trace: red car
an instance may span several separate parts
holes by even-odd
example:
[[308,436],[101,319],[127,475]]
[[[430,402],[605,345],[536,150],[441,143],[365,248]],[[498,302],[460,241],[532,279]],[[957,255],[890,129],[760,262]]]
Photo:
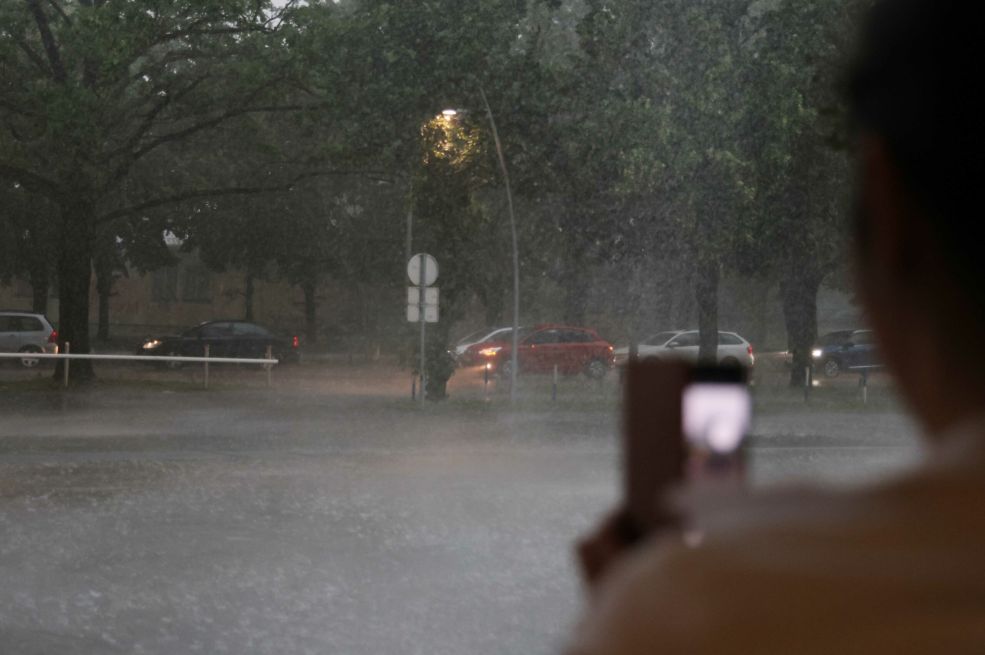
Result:
[[[614,348],[612,344],[604,340],[592,329],[555,325],[543,325],[534,328],[521,330],[519,336],[518,364],[520,373],[551,373],[556,365],[559,373],[570,374],[584,373],[594,379],[601,379],[614,364]],[[507,343],[482,350],[479,354],[488,360],[502,377],[511,375],[512,360],[511,353],[512,344]]]

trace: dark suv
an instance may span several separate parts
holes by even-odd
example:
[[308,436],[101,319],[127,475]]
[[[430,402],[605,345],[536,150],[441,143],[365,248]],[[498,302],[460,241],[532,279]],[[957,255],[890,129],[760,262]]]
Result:
[[[522,330],[519,335],[518,361],[520,373],[551,373],[556,365],[559,373],[570,374],[583,373],[592,378],[601,379],[614,364],[614,347],[591,329],[556,325],[546,325]],[[480,352],[480,354],[493,360],[496,368],[502,376],[510,376],[512,367],[511,344],[506,344]]]
[[[204,355],[206,345],[209,345],[209,357],[248,358],[264,358],[268,347],[272,349],[273,357],[284,363],[293,363],[298,361],[298,336],[288,339],[276,336],[265,328],[254,323],[243,321],[227,320],[206,322],[187,330],[176,336],[151,337],[144,340],[137,350],[139,355],[185,356],[200,357]],[[169,362],[168,365],[175,368],[181,366],[181,362]]]
[[882,367],[871,330],[844,330],[829,333],[821,336],[812,352],[815,368],[829,378],[836,377],[845,371],[861,372],[881,369]]

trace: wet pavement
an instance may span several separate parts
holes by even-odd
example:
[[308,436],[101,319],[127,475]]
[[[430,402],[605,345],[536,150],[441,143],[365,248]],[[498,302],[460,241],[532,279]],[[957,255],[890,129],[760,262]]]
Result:
[[[533,403],[511,412],[499,400],[463,399],[421,409],[402,397],[404,382],[375,396],[366,380],[330,393],[289,384],[273,391],[254,389],[204,392],[119,386],[90,392],[6,391],[0,394],[0,650],[4,653],[241,653],[489,654],[557,652],[580,607],[580,593],[569,545],[614,500],[618,486],[617,417],[610,401]],[[803,479],[840,484],[867,481],[897,469],[916,458],[912,426],[894,409],[821,408],[801,411],[787,407],[761,415],[756,425],[751,471],[756,486]]]

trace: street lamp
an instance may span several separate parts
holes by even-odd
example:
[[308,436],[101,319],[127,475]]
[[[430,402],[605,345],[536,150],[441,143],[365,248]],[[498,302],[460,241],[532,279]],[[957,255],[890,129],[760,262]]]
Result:
[[[519,299],[520,292],[519,277],[519,255],[515,213],[511,185],[505,158],[493,113],[481,84],[478,89],[488,118],[493,136],[499,164],[506,192],[512,240],[513,278],[513,310],[510,385],[510,398],[512,403],[516,401],[516,384],[518,371],[519,317],[520,308]],[[458,119],[461,111],[451,108],[447,108],[441,111],[441,119],[450,122]],[[408,214],[408,254],[411,250],[412,215]]]

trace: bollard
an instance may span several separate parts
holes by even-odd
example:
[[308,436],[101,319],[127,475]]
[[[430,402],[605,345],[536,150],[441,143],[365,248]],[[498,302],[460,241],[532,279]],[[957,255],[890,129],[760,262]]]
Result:
[[868,397],[868,371],[863,371],[860,377],[859,384],[861,390],[863,405],[867,405]]
[[491,364],[487,362],[484,366],[483,370],[485,371],[483,376],[484,380],[484,394],[488,396],[489,374]]
[[557,398],[558,376],[558,367],[556,363],[553,368],[552,394],[552,402],[556,402]]
[[806,366],[805,371],[804,398],[805,402],[809,402],[812,383],[811,366]]
[[[207,389],[209,388],[209,363],[207,360],[204,364],[204,374],[203,378],[204,382],[204,388]],[[204,347],[204,356],[206,359],[210,357],[210,345],[206,344]]]
[[417,376],[413,374],[412,379],[412,390],[411,397],[412,401],[416,401],[417,389]]
[[[70,358],[64,359],[63,375],[64,379],[63,383],[65,388],[68,388],[69,384],[70,368]],[[71,351],[70,346],[70,342],[66,341],[64,345],[64,354],[69,355]]]
[[[272,371],[274,365],[270,364],[265,365],[266,369],[266,383],[268,389],[272,387]],[[272,352],[272,346],[268,345],[266,348],[266,359],[271,360],[273,359]]]

